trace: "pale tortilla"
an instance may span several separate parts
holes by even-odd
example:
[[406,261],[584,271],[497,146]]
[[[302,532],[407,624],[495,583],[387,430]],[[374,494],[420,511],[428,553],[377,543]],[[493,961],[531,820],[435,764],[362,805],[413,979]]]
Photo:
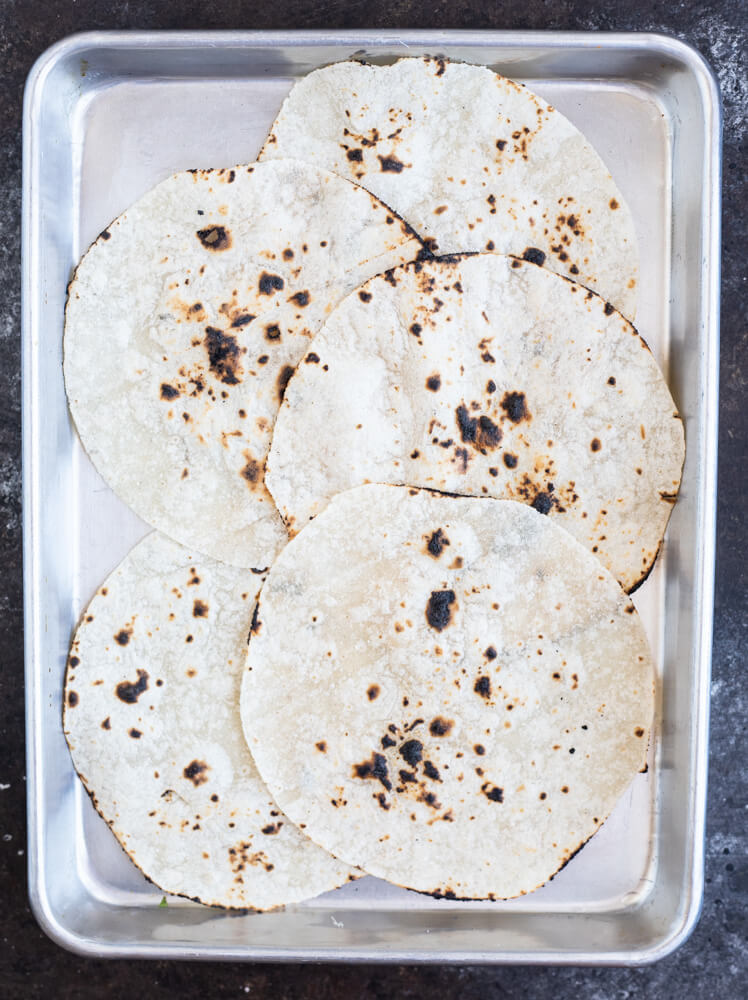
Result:
[[411,263],[371,280],[341,303],[313,343],[288,385],[267,464],[267,484],[292,533],[317,514],[336,493],[364,482],[410,484],[457,493],[520,500],[553,517],[594,553],[628,591],[640,584],[654,564],[678,490],[684,455],[683,426],[667,386],[645,342],[625,319],[596,294],[531,263],[493,253]]
[[64,374],[71,411],[85,449],[106,481],[144,520],[190,547],[238,566],[266,568],[287,537],[263,481],[264,463],[284,385],[310,340],[339,300],[368,277],[417,255],[421,245],[401,220],[364,190],[335,175],[303,163],[286,161],[220,170],[184,171],[160,183],[104,231],[81,261],[69,290],[64,341]]
[[314,840],[346,862],[403,886],[448,897],[485,899],[517,896],[542,885],[594,834],[645,761],[654,702],[654,672],[645,636],[634,607],[612,577],[568,534],[530,508],[513,502],[449,497],[402,487],[369,485],[342,493],[282,551],[263,586],[242,687],[241,718],[258,769],[284,811]]
[[260,155],[262,161],[292,154],[361,184],[399,212],[438,253],[491,250],[527,256],[596,290],[629,318],[634,318],[638,291],[638,247],[631,214],[606,165],[581,133],[565,117],[528,89],[483,67],[430,58],[406,58],[386,67],[347,61],[319,69],[298,81],[283,105]]
[[161,890],[213,905],[264,910],[311,897],[347,881],[350,870],[307,839],[280,811],[258,774],[244,741],[238,706],[241,675],[245,665],[246,645],[260,577],[192,553],[159,533],[152,533],[132,550],[101,587],[83,615],[71,646],[64,691],[64,730],[76,768],[94,804],[132,860]]

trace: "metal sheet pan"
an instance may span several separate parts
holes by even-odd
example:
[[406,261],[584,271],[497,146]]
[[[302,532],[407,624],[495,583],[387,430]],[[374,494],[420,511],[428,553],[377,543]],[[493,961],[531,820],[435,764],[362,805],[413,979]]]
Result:
[[[25,597],[30,899],[46,932],[65,947],[85,954],[218,959],[436,962],[641,963],[661,958],[684,940],[699,915],[702,885],[715,515],[718,330],[720,121],[716,83],[699,54],[673,39],[652,35],[408,31],[354,32],[90,33],[63,40],[40,58],[27,81],[24,117],[23,337]],[[639,775],[602,830],[550,885],[522,899],[500,903],[464,903],[432,899],[368,878],[302,905],[266,915],[237,915],[176,899],[160,907],[161,894],[133,868],[93,809],[74,773],[61,730],[61,685],[71,629],[96,586],[147,529],[106,487],[85,457],[69,421],[60,366],[65,289],[78,258],[99,231],[147,189],[177,169],[228,165],[253,160],[294,77],[356,53],[384,62],[405,54],[439,53],[488,65],[538,90],[585,132],[606,161],[635,214],[642,254],[642,295],[637,324],[665,371],[686,424],[687,456],[681,494],[657,568],[636,596],[658,665],[660,699],[649,772]]]

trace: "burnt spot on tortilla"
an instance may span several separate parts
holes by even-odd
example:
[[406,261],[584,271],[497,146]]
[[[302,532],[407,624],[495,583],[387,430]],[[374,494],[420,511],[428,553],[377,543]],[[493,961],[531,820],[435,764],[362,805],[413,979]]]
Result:
[[294,373],[294,368],[286,364],[280,372],[276,381],[277,394],[279,402],[283,401],[285,391],[289,381]]
[[433,737],[445,736],[449,734],[452,729],[454,724],[453,720],[448,720],[441,716],[438,716],[433,719],[429,725],[429,731]]
[[367,689],[367,696],[370,701],[374,700],[378,697],[380,693],[380,689],[379,685],[373,684]]
[[553,506],[553,501],[549,493],[544,491],[541,491],[536,495],[531,504],[531,505],[539,514],[547,515]]
[[[559,867],[549,879],[548,882],[551,882],[571,861],[582,849],[588,842],[594,834],[594,833],[582,841],[565,859]],[[598,822],[597,818],[593,818],[593,822],[597,823]]]
[[405,165],[393,154],[386,156],[377,156],[380,162],[380,166],[381,172],[390,172],[399,173],[403,170]]
[[364,290],[360,290],[358,294],[359,298],[362,302],[367,303],[371,301],[373,296],[370,292]]
[[256,318],[253,314],[247,313],[240,313],[232,318],[231,325],[232,328],[240,328],[250,323]]
[[615,198],[612,198],[609,202],[609,206],[611,210],[616,210],[619,208],[619,204]]
[[138,739],[142,737],[142,732],[135,728],[131,728],[128,732],[128,735],[133,739]]
[[248,460],[239,473],[249,484],[254,485],[262,478],[262,465],[247,452],[243,453]]
[[659,495],[661,500],[666,503],[675,504],[678,494],[665,491],[659,491]]
[[526,398],[523,392],[512,391],[505,393],[501,401],[501,407],[510,421],[517,424],[523,420],[530,420],[530,415],[526,403]]
[[389,777],[386,759],[383,754],[374,752],[369,760],[354,765],[352,771],[353,777],[364,779],[372,778],[378,780],[388,792],[393,787]]
[[383,750],[388,748],[396,745],[396,741],[391,738],[387,733],[380,741]]
[[[411,767],[415,767],[422,759],[423,753],[423,744],[418,740],[412,739],[406,741],[400,746],[399,753]],[[393,742],[387,745],[395,745]]]
[[503,151],[506,147],[508,140],[498,139],[496,141],[496,147],[499,151]]
[[194,759],[183,769],[183,776],[192,782],[195,788],[208,781],[207,775],[204,773],[210,768],[205,762]]
[[78,694],[73,690],[68,691],[67,703],[69,707],[75,707],[79,702],[79,698]]
[[319,363],[320,359],[318,355],[314,352],[310,352],[305,358],[305,363],[308,364],[315,363]]
[[487,416],[481,415],[478,419],[478,428],[476,444],[481,451],[495,448],[500,442],[503,436],[500,428]]
[[456,596],[453,590],[432,591],[426,607],[425,615],[429,626],[440,632],[448,626],[452,619],[452,607],[456,602]]
[[541,249],[534,247],[527,247],[522,254],[523,259],[539,266],[543,265],[547,256]]
[[424,792],[418,796],[418,801],[424,802],[427,805],[436,810],[441,809],[441,804],[434,793],[430,792]]
[[417,778],[414,772],[407,771],[403,769],[398,770],[398,775],[402,783],[417,783]]
[[129,704],[133,704],[137,702],[140,695],[148,689],[148,682],[149,676],[146,670],[141,669],[137,669],[137,681],[133,682],[124,681],[119,683],[115,688],[115,695],[123,702]]
[[[74,668],[78,666],[81,660],[76,656],[71,656],[68,661],[71,668]],[[104,592],[102,589],[102,593]]]
[[504,799],[503,790],[502,788],[486,782],[481,786],[481,790],[488,799],[493,802],[502,803]]
[[608,316],[612,314],[615,310],[614,306],[609,302],[606,301],[604,308],[604,313]]
[[291,248],[287,248],[282,251],[282,256],[284,260],[290,260],[294,258],[294,252]]
[[327,745],[325,741],[319,741],[315,743],[317,750],[324,753],[327,749]]
[[518,259],[514,258],[516,259],[512,259],[511,266],[515,269],[522,267],[522,262]]
[[475,443],[477,435],[478,422],[476,418],[471,418],[465,405],[461,404],[457,408],[455,412],[457,422],[463,443]]
[[607,384],[611,386],[615,386],[616,384],[616,379],[614,376],[610,376],[607,381]]
[[206,249],[214,251],[223,251],[231,247],[232,243],[230,232],[223,226],[215,225],[197,231],[196,234],[201,243]]
[[591,451],[596,452],[600,450],[602,446],[600,440],[595,436],[590,443],[590,447]]
[[111,728],[111,724],[110,717],[106,717],[102,722],[100,727],[103,729],[108,730],[112,729]]
[[426,380],[426,388],[433,392],[435,392],[439,390],[441,386],[441,379],[439,373],[429,376]]
[[111,237],[111,233],[106,229],[104,229],[99,235],[99,239],[101,239],[105,241],[109,240]]
[[209,606],[204,602],[202,600],[196,599],[193,604],[193,617],[197,618],[200,617],[207,617],[209,610]]
[[633,614],[635,611],[635,606],[631,603],[624,608],[625,612],[629,614]]
[[132,626],[127,626],[122,628],[119,632],[114,635],[115,641],[121,646],[126,646],[129,642],[133,632]]
[[280,327],[276,324],[270,324],[265,327],[264,335],[266,339],[271,341],[280,339],[281,335]]
[[363,154],[362,150],[358,148],[349,149],[346,154],[348,160],[352,162],[363,162]]
[[414,321],[409,328],[409,332],[413,335],[417,337],[421,335],[422,329],[422,325]]
[[486,751],[484,746],[480,744],[476,744],[472,747],[475,753],[480,756],[485,755]]
[[486,394],[492,394],[496,389],[496,384],[493,380],[489,380],[486,385]]
[[260,294],[267,295],[273,295],[275,291],[280,291],[284,288],[285,284],[284,280],[281,276],[263,271],[258,281],[258,287]]
[[180,396],[179,390],[167,383],[162,383],[160,386],[160,399],[169,401],[173,400]]
[[432,780],[437,781],[441,781],[439,770],[435,766],[431,761],[426,760],[423,766],[425,775]]
[[265,835],[274,835],[278,833],[283,825],[282,821],[278,821],[278,822],[267,825],[260,830]]
[[637,727],[634,731],[636,737],[640,738],[644,736],[644,734],[645,730],[641,727]]
[[296,293],[290,297],[289,301],[294,303],[299,307],[304,307],[308,305],[311,299],[310,293],[307,289]]
[[487,700],[491,695],[491,682],[489,676],[482,675],[477,678],[474,685],[474,691],[483,698]]
[[236,337],[212,326],[206,326],[205,344],[208,354],[210,371],[226,385],[235,385],[239,383],[237,374],[240,370],[239,362],[240,350]]
[[510,469],[515,469],[518,463],[518,459],[517,456],[509,452],[505,452],[503,456],[503,461],[506,467]]
[[249,634],[249,638],[255,634],[259,634],[263,623],[260,620],[258,615],[259,611],[259,605],[255,605],[252,618]]
[[441,528],[439,528],[432,533],[428,540],[426,548],[428,553],[437,559],[441,554],[445,546],[450,546],[450,541],[443,532]]

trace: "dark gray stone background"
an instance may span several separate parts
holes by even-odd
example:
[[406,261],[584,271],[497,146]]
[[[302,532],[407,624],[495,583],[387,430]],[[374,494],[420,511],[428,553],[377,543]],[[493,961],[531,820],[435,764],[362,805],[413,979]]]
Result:
[[[745,153],[748,7],[740,0],[596,0],[388,0],[254,0],[188,0],[159,3],[152,0],[2,0],[0,7],[0,185],[0,392],[0,642],[0,995],[10,999],[40,996],[121,998],[183,996],[277,998],[482,998],[577,998],[581,1000],[639,997],[719,997],[724,1000],[746,996],[748,887],[745,731],[748,709],[741,651],[747,622],[745,592],[746,397],[746,204],[748,200]],[[703,916],[691,939],[671,957],[644,969],[321,966],[300,966],[87,960],[64,952],[41,933],[28,907],[26,877],[20,450],[20,268],[21,104],[25,78],[36,57],[52,43],[74,31],[111,28],[305,28],[407,27],[657,31],[676,35],[702,51],[718,74],[724,101],[724,205],[718,545],[706,879]]]

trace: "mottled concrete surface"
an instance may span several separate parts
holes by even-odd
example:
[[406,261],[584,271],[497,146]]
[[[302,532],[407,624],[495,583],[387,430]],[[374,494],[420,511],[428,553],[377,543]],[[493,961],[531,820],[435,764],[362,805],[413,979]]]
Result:
[[[731,0],[704,3],[693,0],[631,0],[626,6],[606,0],[590,5],[579,0],[395,0],[386,4],[362,0],[283,1],[202,0],[166,3],[145,0],[116,4],[106,0],[5,0],[0,7],[0,226],[0,396],[5,402],[0,411],[0,735],[0,939],[0,995],[10,999],[41,996],[126,998],[171,996],[327,998],[454,997],[601,1000],[635,997],[719,997],[725,1000],[746,996],[748,887],[745,734],[748,700],[743,672],[746,627],[744,498],[746,489],[746,275],[744,246],[746,217],[746,7]],[[20,268],[21,102],[24,79],[35,58],[53,42],[77,30],[120,27],[205,28],[377,27],[406,27],[642,30],[672,33],[696,46],[717,70],[725,102],[723,269],[718,547],[706,881],[703,915],[694,935],[679,951],[655,966],[641,969],[376,967],[208,965],[162,962],[94,962],[65,953],[41,933],[28,907],[26,888],[21,559],[20,438]]]

